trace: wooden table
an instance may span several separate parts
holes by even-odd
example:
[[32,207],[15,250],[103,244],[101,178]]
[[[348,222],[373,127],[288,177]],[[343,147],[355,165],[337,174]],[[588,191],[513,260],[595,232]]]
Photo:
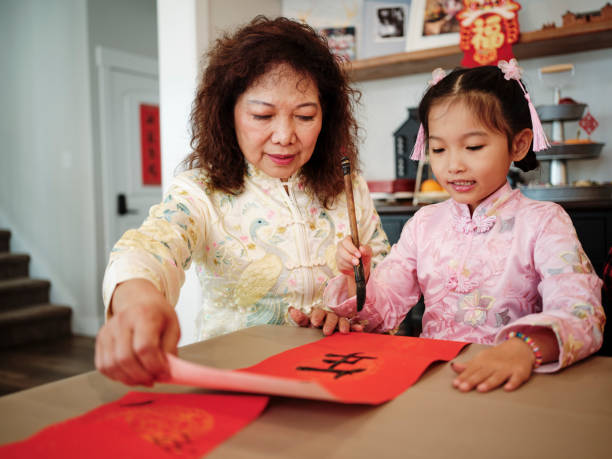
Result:
[[[211,452],[207,458],[404,458],[548,458],[612,458],[612,358],[592,357],[555,375],[535,375],[523,388],[511,393],[499,390],[486,394],[457,392],[451,385],[453,373],[448,363],[437,364],[430,368],[416,384],[394,400],[378,407],[344,405],[332,403],[274,397],[261,417]],[[111,402],[133,389],[111,381],[95,371],[6,396],[0,398],[0,444],[22,439],[52,423],[82,414],[104,403]],[[320,339],[320,330],[275,326],[259,326],[181,348],[178,353],[182,358],[222,368],[237,368],[252,365],[271,355]],[[160,392],[196,392],[201,390],[168,385],[157,385],[152,390]],[[471,345],[459,355],[460,362],[472,356],[484,346]]]

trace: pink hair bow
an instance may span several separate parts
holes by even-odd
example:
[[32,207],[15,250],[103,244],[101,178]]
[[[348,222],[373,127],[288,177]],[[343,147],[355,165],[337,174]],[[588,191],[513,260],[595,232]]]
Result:
[[[423,125],[421,121],[418,132],[416,140],[411,154],[410,159],[417,161],[425,158],[425,135]],[[432,73],[432,79],[428,83],[430,87],[434,86],[446,76],[446,72],[441,68],[435,68]]]
[[504,75],[505,80],[515,79],[521,88],[528,103],[532,123],[533,139],[533,151],[535,152],[544,150],[550,147],[550,144],[543,129],[540,119],[528,93],[523,85],[521,81],[522,69],[515,58],[511,58],[509,62],[502,60],[498,61],[498,66]]
[[514,79],[519,81],[522,76],[523,69],[519,66],[517,61],[514,57],[508,62],[504,60],[499,60],[498,66],[503,73],[506,80]]
[[440,81],[446,76],[446,72],[441,68],[437,68],[433,70],[432,74],[432,78],[428,83],[430,87],[435,85]]

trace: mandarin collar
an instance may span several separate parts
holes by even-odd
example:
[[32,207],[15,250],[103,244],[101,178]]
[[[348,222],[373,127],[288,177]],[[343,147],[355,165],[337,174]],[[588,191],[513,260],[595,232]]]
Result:
[[278,178],[272,177],[268,175],[264,172],[256,167],[252,164],[246,160],[247,168],[246,175],[253,180],[261,182],[268,182],[271,186],[272,184],[277,185],[289,185],[293,186],[300,183],[299,170],[295,173],[285,182]]
[[451,200],[452,206],[452,222],[454,230],[460,233],[469,234],[474,232],[479,233],[486,233],[494,227],[497,220],[496,212],[508,202],[513,199],[520,190],[513,190],[507,182],[479,204],[471,216],[468,205]]
[[451,198],[451,201],[453,210],[453,214],[459,217],[466,217],[470,219],[474,218],[476,216],[482,216],[484,215],[495,206],[499,207],[509,200],[516,193],[521,191],[519,190],[513,190],[507,180],[504,185],[503,185],[479,204],[474,210],[472,216],[470,216],[469,206],[463,203],[459,203]]

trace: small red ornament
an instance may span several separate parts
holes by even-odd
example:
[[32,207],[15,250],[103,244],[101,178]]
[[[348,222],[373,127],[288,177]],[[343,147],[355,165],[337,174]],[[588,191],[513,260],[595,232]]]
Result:
[[587,111],[587,112],[583,118],[579,121],[579,126],[586,131],[589,136],[590,136],[592,132],[594,132],[599,125],[598,121]]
[[483,65],[496,65],[499,60],[509,60],[514,57],[512,50],[512,44],[518,41],[519,33],[518,12],[521,8],[520,4],[513,0],[464,0],[464,7],[457,15],[460,22],[460,48],[465,52],[461,65],[465,67],[475,67]]

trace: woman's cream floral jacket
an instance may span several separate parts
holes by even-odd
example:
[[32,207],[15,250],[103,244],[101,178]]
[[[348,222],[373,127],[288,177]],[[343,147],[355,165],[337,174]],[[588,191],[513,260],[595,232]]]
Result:
[[[194,261],[203,293],[203,304],[199,305],[196,322],[198,340],[259,324],[283,324],[287,322],[287,307],[293,306],[307,313],[314,305],[322,306],[322,296],[327,280],[336,275],[335,256],[337,243],[350,233],[345,196],[341,195],[332,209],[324,209],[316,198],[306,191],[296,176],[285,182],[270,177],[249,165],[243,194],[235,195],[213,190],[208,186],[205,174],[199,169],[190,170],[175,177],[161,203],[151,208],[149,215],[140,228],[126,232],[112,250],[103,285],[104,304],[107,309],[116,284],[132,278],[144,278],[150,280],[172,304],[176,304],[186,268]],[[354,179],[354,196],[361,244],[372,246],[374,265],[381,260],[389,251],[389,244],[363,178]]]

